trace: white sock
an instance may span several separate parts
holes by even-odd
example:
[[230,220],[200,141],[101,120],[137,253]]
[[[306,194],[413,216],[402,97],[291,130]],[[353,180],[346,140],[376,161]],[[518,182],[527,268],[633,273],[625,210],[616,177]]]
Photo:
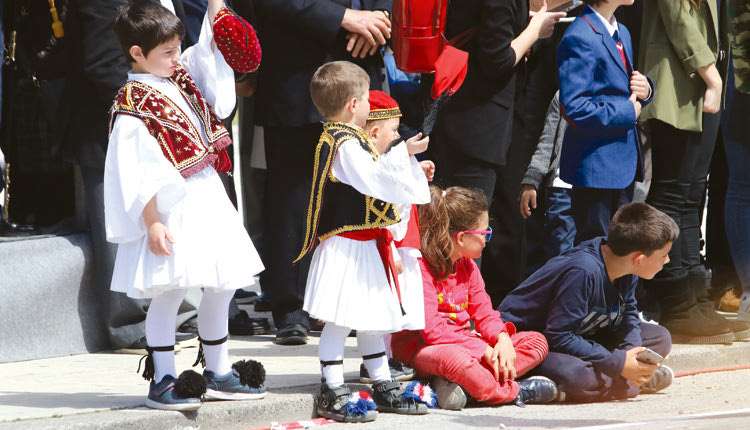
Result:
[[[152,347],[171,346],[175,345],[176,318],[178,309],[185,294],[185,289],[177,289],[167,291],[152,299],[146,316],[145,325],[147,344]],[[157,384],[167,375],[177,376],[174,359],[174,350],[170,351],[154,351],[152,355],[155,373],[154,380]]]
[[[228,313],[229,303],[235,291],[231,290],[219,290],[212,288],[205,288],[198,312],[198,325],[200,338],[207,341],[215,341],[226,337],[228,333]],[[231,365],[228,353],[228,343],[224,342],[218,345],[202,345],[204,355],[206,363],[206,370],[213,372],[218,376],[223,376],[231,371]]]
[[[321,333],[319,345],[319,361],[324,362],[336,361],[335,362],[343,361],[345,344],[346,338],[351,330],[350,328],[340,326],[330,323],[326,323]],[[343,363],[339,364],[325,364],[321,363],[321,372],[328,386],[335,387],[343,385],[344,381]]]
[[388,359],[393,358],[392,354],[391,345],[392,336],[390,333],[383,335],[383,339],[385,347],[385,351]]
[[[385,347],[382,334],[374,334],[358,331],[357,336],[359,349],[363,357],[364,364],[369,374],[370,378],[373,382],[378,382],[386,380],[392,380],[388,364],[387,356],[385,354]],[[378,356],[371,358],[364,358],[373,354]]]

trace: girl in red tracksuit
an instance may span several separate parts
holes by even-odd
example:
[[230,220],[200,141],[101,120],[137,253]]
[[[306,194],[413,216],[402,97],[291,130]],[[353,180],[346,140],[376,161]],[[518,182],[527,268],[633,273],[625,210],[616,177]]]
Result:
[[[422,377],[435,376],[432,383],[440,406],[447,409],[461,409],[466,403],[466,393],[478,401],[490,404],[514,403],[518,404],[547,402],[555,399],[558,393],[555,384],[547,378],[535,377],[518,382],[515,380],[542,362],[548,351],[546,339],[538,332],[516,332],[514,325],[503,321],[499,312],[493,309],[478,268],[473,259],[479,257],[492,232],[488,225],[488,202],[481,192],[454,186],[444,191],[433,186],[431,190],[431,202],[419,208],[419,216],[423,257],[420,261],[424,290],[425,330],[399,332],[392,337],[392,349],[394,358],[415,369]],[[470,330],[473,320],[475,331]]]

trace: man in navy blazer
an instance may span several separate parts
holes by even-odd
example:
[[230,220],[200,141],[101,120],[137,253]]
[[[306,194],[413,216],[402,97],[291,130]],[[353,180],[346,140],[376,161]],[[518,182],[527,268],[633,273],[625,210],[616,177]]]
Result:
[[618,6],[632,4],[634,0],[584,0],[586,4],[580,14],[568,28],[558,47],[557,60],[560,83],[561,110],[569,126],[565,135],[561,153],[560,178],[574,186],[571,193],[572,214],[577,228],[576,243],[607,234],[610,218],[619,207],[633,200],[633,182],[643,180],[643,170],[639,136],[636,130],[636,122],[642,108],[653,99],[654,87],[651,79],[633,70],[631,38],[627,28],[616,21],[613,15]]

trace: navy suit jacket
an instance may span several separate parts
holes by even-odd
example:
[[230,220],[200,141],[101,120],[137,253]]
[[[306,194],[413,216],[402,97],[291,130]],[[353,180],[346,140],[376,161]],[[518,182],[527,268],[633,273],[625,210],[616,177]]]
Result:
[[[626,69],[614,40],[597,14],[590,6],[586,5],[580,14],[568,28],[558,47],[557,60],[560,82],[560,99],[563,114],[570,125],[565,135],[561,153],[560,178],[574,186],[594,188],[625,189],[635,180],[643,180],[643,171],[640,143],[636,128],[635,110],[630,98],[630,76],[632,69],[632,50],[630,34],[625,26],[618,22],[620,38],[628,61]],[[649,77],[651,92],[649,99],[640,101],[644,107],[653,99],[654,86]]]

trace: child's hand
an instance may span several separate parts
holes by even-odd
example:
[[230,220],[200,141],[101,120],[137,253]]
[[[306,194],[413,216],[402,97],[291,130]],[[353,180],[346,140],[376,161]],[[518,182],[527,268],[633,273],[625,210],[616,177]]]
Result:
[[424,160],[419,162],[420,166],[423,170],[426,177],[428,181],[432,181],[434,177],[435,169],[435,165],[432,161],[428,160]]
[[503,332],[498,335],[498,341],[493,349],[488,346],[483,357],[485,361],[494,371],[495,378],[498,382],[502,380],[515,379],[516,375],[515,364],[516,354],[511,340],[507,333]]
[[629,99],[633,104],[634,105],[636,121],[638,119],[641,113],[642,106],[640,102],[637,100],[637,96],[635,93],[631,93],[631,95]]
[[650,94],[650,87],[647,78],[641,74],[637,71],[633,71],[631,76],[630,85],[630,89],[632,93],[636,95],[638,100],[646,100]]
[[403,266],[402,260],[398,260],[400,261],[396,261],[395,264],[396,271],[398,275],[403,274],[404,271]]
[[520,198],[520,212],[524,219],[531,215],[531,209],[537,209],[537,201],[536,203],[537,193],[536,188],[532,185],[525,184],[522,187]]
[[167,240],[170,244],[174,244],[174,240],[168,228],[160,222],[155,222],[148,226],[148,241],[151,252],[156,255],[172,255],[167,245]]
[[407,140],[406,141],[407,150],[410,155],[418,154],[423,152],[427,149],[429,141],[429,136],[422,138],[422,133],[420,132],[414,136]]
[[544,1],[539,11],[529,11],[530,22],[528,27],[536,29],[539,39],[549,38],[554,33],[554,25],[562,18],[566,16],[566,13],[562,12],[547,12],[547,6],[546,1]]
[[638,361],[635,356],[646,348],[642,347],[634,347],[627,351],[625,361],[621,375],[632,383],[634,386],[639,387],[650,380],[654,372],[659,366],[658,364],[649,364]]

